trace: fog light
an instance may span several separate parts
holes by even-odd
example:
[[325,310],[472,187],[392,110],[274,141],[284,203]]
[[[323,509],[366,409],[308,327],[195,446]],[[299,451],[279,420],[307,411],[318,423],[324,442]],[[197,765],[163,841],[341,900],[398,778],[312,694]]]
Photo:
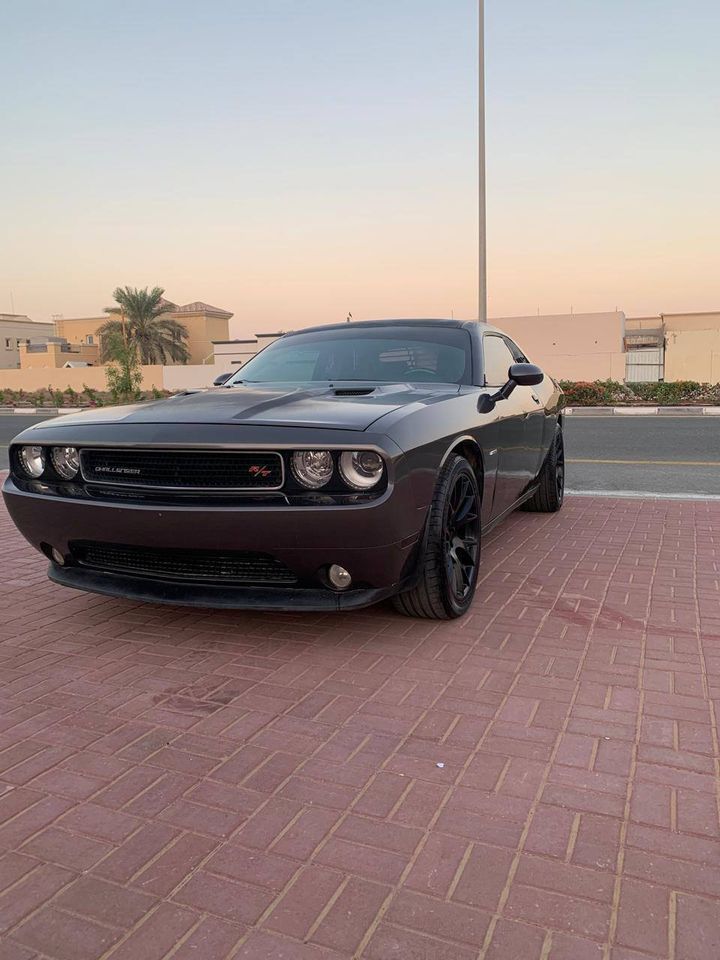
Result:
[[352,578],[349,572],[343,567],[336,564],[331,564],[328,569],[327,574],[329,582],[335,589],[342,590],[350,586]]
[[52,559],[57,565],[61,566],[65,566],[65,559],[63,554],[54,547],[51,552]]

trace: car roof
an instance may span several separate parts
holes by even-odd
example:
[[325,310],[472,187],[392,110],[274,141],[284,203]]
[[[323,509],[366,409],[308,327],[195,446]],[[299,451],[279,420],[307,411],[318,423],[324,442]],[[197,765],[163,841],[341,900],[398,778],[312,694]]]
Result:
[[285,336],[291,336],[309,333],[325,332],[331,330],[351,330],[352,328],[395,327],[411,326],[416,327],[425,325],[438,327],[453,328],[479,327],[490,330],[495,330],[490,325],[473,320],[462,320],[439,318],[405,318],[399,319],[390,318],[384,319],[368,320],[319,325],[289,332]]

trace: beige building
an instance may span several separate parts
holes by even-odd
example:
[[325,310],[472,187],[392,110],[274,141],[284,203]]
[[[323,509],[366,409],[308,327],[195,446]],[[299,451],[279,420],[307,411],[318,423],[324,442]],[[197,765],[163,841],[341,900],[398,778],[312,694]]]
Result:
[[713,312],[661,314],[665,344],[665,380],[670,381],[690,380],[711,383],[720,383],[720,311]]
[[[200,364],[213,361],[213,341],[228,339],[229,329],[229,321],[233,315],[231,312],[198,301],[180,306],[170,303],[173,309],[164,316],[180,321],[188,331],[187,346],[190,352],[189,364]],[[56,320],[55,336],[65,339],[70,344],[100,347],[99,329],[109,318],[108,314],[99,317],[79,318],[63,318]]]
[[557,379],[592,381],[611,379],[621,381],[625,380],[625,356],[624,351],[625,315],[622,311],[554,315],[539,315],[495,318],[489,321],[517,341],[530,360]]
[[95,366],[99,363],[99,349],[97,345],[81,344],[71,344],[62,338],[53,337],[42,343],[21,344],[20,349],[20,365],[22,369],[52,369]]
[[0,369],[14,369],[20,367],[20,347],[33,341],[43,341],[54,334],[54,327],[52,323],[36,322],[24,315],[6,314],[0,314]]

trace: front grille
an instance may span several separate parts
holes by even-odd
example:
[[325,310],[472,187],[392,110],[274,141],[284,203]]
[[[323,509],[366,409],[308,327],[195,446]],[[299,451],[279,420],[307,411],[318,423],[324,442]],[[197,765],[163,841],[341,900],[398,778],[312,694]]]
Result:
[[270,451],[195,451],[124,449],[100,449],[86,448],[80,453],[82,474],[86,481],[106,484],[174,489],[236,490],[259,489],[279,489],[283,483],[283,462],[280,454]]
[[104,571],[114,571],[133,575],[185,581],[245,584],[294,584],[297,578],[283,563],[266,554],[250,552],[160,549],[94,542],[76,542],[70,543],[71,555],[80,565]]

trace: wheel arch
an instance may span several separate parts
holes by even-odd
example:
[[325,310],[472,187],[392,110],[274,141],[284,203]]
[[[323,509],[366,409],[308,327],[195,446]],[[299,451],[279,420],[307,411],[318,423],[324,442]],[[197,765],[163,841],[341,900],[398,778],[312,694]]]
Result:
[[465,435],[454,439],[452,443],[448,448],[442,458],[440,465],[440,469],[452,454],[458,454],[466,458],[472,467],[476,477],[481,500],[483,499],[485,470],[482,449],[475,439],[469,435]]

